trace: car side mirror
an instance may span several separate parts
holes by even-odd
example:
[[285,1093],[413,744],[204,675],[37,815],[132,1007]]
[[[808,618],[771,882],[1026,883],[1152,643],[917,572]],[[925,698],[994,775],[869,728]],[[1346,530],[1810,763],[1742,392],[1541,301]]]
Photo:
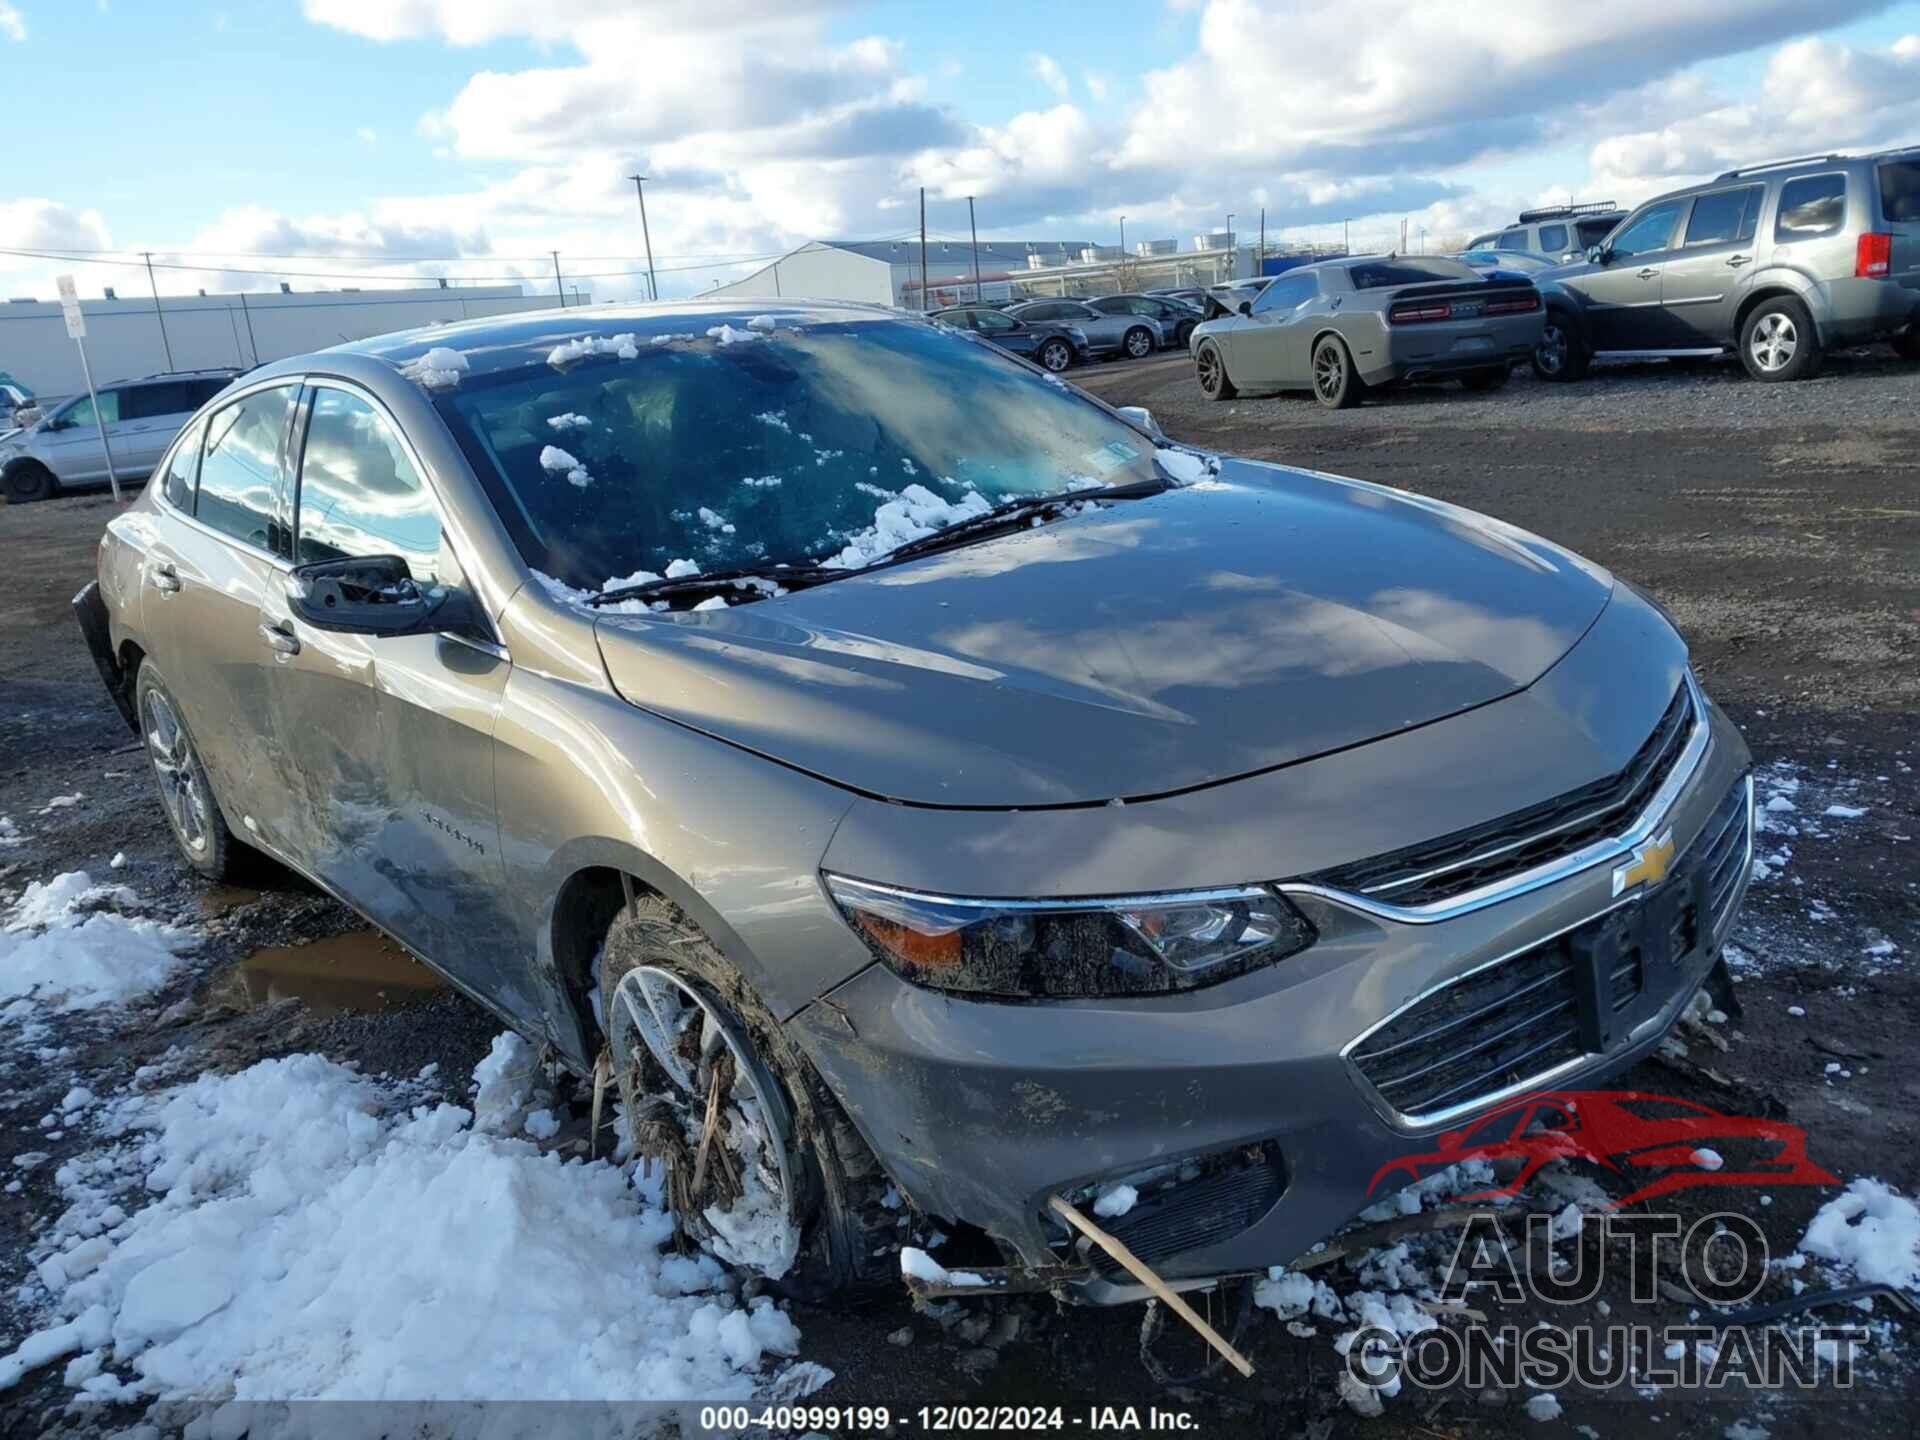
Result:
[[414,581],[403,557],[387,555],[315,562],[295,567],[286,578],[286,595],[290,610],[300,621],[323,631],[390,637],[432,633],[457,628],[466,611],[465,598],[438,584],[423,588]]
[[1243,316],[1250,316],[1252,312],[1252,302],[1249,300],[1242,300],[1237,302],[1234,308],[1237,313]]
[[1593,245],[1587,252],[1587,258],[1590,263],[1601,265],[1607,264],[1612,254],[1606,245]]
[[1140,406],[1117,406],[1117,413],[1143,431],[1156,441],[1163,441],[1167,438],[1150,410]]

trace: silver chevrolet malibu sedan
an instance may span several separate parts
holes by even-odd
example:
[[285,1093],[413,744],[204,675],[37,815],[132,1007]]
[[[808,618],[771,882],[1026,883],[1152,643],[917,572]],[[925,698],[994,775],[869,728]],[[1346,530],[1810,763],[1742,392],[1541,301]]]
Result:
[[634,1144],[665,1163],[680,1222],[700,1244],[799,1295],[844,1291],[895,1274],[894,1246],[915,1215],[989,1254],[978,1279],[1110,1303],[1144,1293],[1051,1210],[1130,1183],[1139,1199],[1107,1225],[1144,1262],[1183,1288],[1289,1261],[1360,1209],[1378,1167],[1530,1087],[1585,1084],[1651,1050],[1701,986],[1727,994],[1721,949],[1746,888],[1752,831],[1748,749],[1690,672],[1686,647],[1659,606],[1594,564],[1507,524],[1377,485],[1193,451],[972,336],[866,306],[781,302],[763,314],[710,302],[517,315],[356,343],[253,371],[193,417],[137,502],[110,522],[77,614],[105,681],[144,744],[181,853],[207,877],[258,849],[335,894],[584,1077],[606,1057]]

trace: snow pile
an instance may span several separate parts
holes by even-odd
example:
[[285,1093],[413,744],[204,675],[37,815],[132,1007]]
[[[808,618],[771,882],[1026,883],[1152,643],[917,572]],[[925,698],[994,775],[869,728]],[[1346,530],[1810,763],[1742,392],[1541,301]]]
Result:
[[568,482],[578,488],[584,488],[593,482],[588,469],[570,453],[556,446],[546,444],[539,454],[539,462],[543,469],[552,474],[564,475]]
[[[623,360],[636,359],[639,353],[635,335],[629,332],[607,337],[584,336],[578,339],[564,342],[552,348],[547,357],[547,363],[557,368],[596,354],[612,354]],[[655,337],[653,343],[661,343],[662,339],[672,337]]]
[[555,430],[562,431],[591,428],[593,423],[590,418],[571,412],[549,417],[546,423]]
[[[796,1327],[765,1297],[742,1306],[717,1262],[664,1251],[673,1230],[656,1181],[638,1168],[545,1155],[531,1142],[480,1132],[465,1108],[415,1103],[418,1082],[375,1082],[317,1055],[295,1055],[152,1094],[128,1095],[94,1107],[103,1146],[67,1162],[56,1175],[68,1209],[40,1232],[33,1252],[44,1325],[0,1362],[0,1383],[70,1353],[64,1381],[88,1398],[633,1399],[749,1399],[771,1385],[804,1395],[831,1377],[822,1369],[762,1376],[762,1361],[798,1350]],[[483,1095],[508,1078],[522,1045],[498,1045],[476,1077]]]
[[749,318],[746,323],[749,330],[771,333],[777,328],[777,321],[775,317],[769,314],[760,314]]
[[28,837],[18,829],[14,822],[8,816],[0,815],[0,850],[24,844]]
[[771,411],[758,413],[753,418],[758,421],[783,432],[791,433],[791,427],[783,412],[776,412]]
[[956,523],[986,513],[992,506],[977,490],[967,493],[960,501],[950,503],[918,483],[908,484],[897,497],[879,505],[872,525],[854,535],[840,553],[823,562],[827,568],[858,568],[879,560],[902,545]]
[[473,1071],[474,1127],[480,1131],[508,1134],[518,1131],[529,1117],[540,1078],[536,1053],[531,1045],[516,1032],[504,1032],[495,1038],[488,1054]]
[[1130,1184],[1118,1184],[1107,1189],[1098,1197],[1093,1208],[1096,1216],[1103,1218],[1116,1218],[1129,1213],[1138,1201],[1138,1190]]
[[765,338],[763,333],[754,329],[740,329],[724,323],[710,328],[706,331],[707,337],[715,339],[723,346],[760,340]]
[[1920,1287],[1920,1207],[1874,1178],[1855,1179],[1843,1194],[1820,1207],[1798,1247],[1801,1251],[1850,1267],[1862,1283],[1877,1283],[1909,1289]]
[[428,389],[450,389],[459,385],[461,376],[470,370],[469,363],[464,354],[449,347],[434,347],[400,367],[403,376]]
[[[783,482],[783,478],[777,474],[755,477],[744,477],[740,483],[748,488],[772,488],[780,486]],[[6,843],[1,838],[0,843]]]
[[31,1002],[50,1004],[62,1011],[82,1011],[138,998],[159,988],[173,972],[179,957],[199,943],[193,931],[126,913],[138,906],[138,897],[128,887],[95,885],[88,872],[75,870],[43,883],[31,883],[0,924],[0,1000],[13,1002],[3,1014],[16,1019]]
[[985,1287],[988,1281],[976,1272],[960,1270],[949,1271],[923,1249],[907,1246],[900,1251],[900,1263],[903,1276],[933,1284],[940,1284],[964,1287]]
[[1155,451],[1155,457],[1163,470],[1180,485],[1192,485],[1211,478],[1219,473],[1220,463],[1217,457],[1188,449],[1169,446],[1158,446]]
[[722,515],[703,505],[697,512],[700,522],[707,528],[723,534],[735,534],[735,526]]

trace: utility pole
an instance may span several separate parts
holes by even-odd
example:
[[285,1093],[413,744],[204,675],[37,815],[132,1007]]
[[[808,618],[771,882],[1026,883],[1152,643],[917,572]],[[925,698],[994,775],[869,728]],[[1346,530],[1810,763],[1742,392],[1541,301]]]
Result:
[[245,290],[239,292],[242,310],[248,333],[248,340],[253,359],[253,366],[261,364]]
[[168,371],[175,369],[153,271],[151,252],[142,252],[148,273],[155,312],[166,357]]
[[1263,274],[1266,252],[1265,229],[1265,216],[1264,205],[1260,210],[1259,245],[1258,257],[1255,267],[1255,275]]
[[1231,280],[1237,277],[1236,254],[1234,246],[1233,224],[1235,217],[1234,213],[1229,212],[1226,218],[1227,228],[1227,257],[1228,273],[1227,278]]
[[923,312],[930,310],[930,296],[927,266],[927,251],[924,186],[919,189],[920,223],[921,295]]
[[562,279],[557,250],[550,252],[553,260],[553,264],[556,281],[556,290],[559,300],[560,308],[566,308],[566,300],[564,286]]
[[1122,214],[1119,218],[1119,247],[1124,258],[1126,247],[1124,227],[1126,217]]
[[975,289],[974,302],[979,305],[982,301],[977,231],[974,208],[974,197],[969,195],[968,199],[974,285]]
[[1350,229],[1351,217],[1343,217],[1341,222],[1343,227],[1343,252],[1351,255],[1350,238]]
[[637,174],[628,177],[635,182],[643,231],[643,238],[647,256],[650,300],[657,301],[658,297],[653,255],[651,250],[650,235],[644,201],[643,181],[648,177]]

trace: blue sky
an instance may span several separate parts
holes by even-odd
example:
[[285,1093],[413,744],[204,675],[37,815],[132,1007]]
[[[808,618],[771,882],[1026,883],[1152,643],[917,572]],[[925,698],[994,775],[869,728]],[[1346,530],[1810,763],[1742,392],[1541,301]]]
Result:
[[[49,258],[0,256],[8,294],[50,292],[56,252],[153,249],[172,264],[226,267],[168,271],[161,288],[272,286],[275,266],[323,275],[545,274],[535,258],[554,248],[604,296],[632,293],[639,245],[625,173],[647,167],[655,247],[674,293],[735,273],[707,257],[764,255],[821,234],[905,234],[924,182],[934,230],[959,233],[973,193],[987,234],[1112,239],[1125,212],[1131,239],[1217,228],[1231,210],[1246,231],[1266,203],[1272,232],[1356,216],[1357,239],[1394,236],[1401,216],[1438,237],[1484,226],[1557,191],[1631,202],[1739,158],[1920,138],[1919,4],[1856,0],[1615,0],[1603,7],[1507,0],[1490,32],[1485,5],[1412,0],[1256,5],[1253,0],[1120,0],[1099,6],[657,0],[647,7],[607,0],[303,0],[234,6],[0,0],[0,44],[14,137],[0,204],[0,248],[47,250]],[[263,251],[331,260],[249,260]]]

